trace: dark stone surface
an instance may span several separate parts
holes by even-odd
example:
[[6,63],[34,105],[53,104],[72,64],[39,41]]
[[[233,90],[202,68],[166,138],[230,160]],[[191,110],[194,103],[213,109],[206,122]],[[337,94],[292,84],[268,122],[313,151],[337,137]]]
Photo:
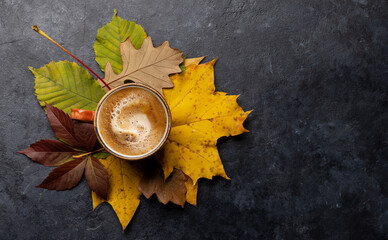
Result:
[[[0,74],[1,78],[0,127],[0,239],[379,239],[388,238],[388,105],[387,100],[388,78],[388,1],[356,0],[336,0],[166,1],[44,1],[0,0]],[[105,204],[93,211],[90,191],[84,181],[71,191],[57,192],[35,188],[52,169],[34,163],[15,152],[42,138],[54,138],[44,113],[34,96],[33,77],[27,66],[39,67],[53,60],[73,60],[52,44],[31,30],[30,26],[36,24],[97,71],[92,45],[98,28],[110,20],[115,7],[121,17],[136,21],[143,26],[156,45],[166,40],[192,57],[207,55],[209,60],[220,56],[215,69],[217,90],[240,95],[239,102],[245,110],[255,109],[244,125],[252,132],[236,137],[219,140],[219,149],[226,171],[232,181],[217,178],[213,181],[201,180],[197,208],[188,205],[183,209],[171,205],[163,206],[154,198],[147,200],[142,197],[140,207],[124,233],[110,205]]]

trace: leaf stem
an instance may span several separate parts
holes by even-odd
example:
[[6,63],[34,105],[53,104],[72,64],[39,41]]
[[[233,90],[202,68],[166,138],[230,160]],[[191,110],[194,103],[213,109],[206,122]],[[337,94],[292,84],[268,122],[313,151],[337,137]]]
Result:
[[78,155],[73,155],[72,157],[76,159],[81,158],[85,156],[91,155],[91,154],[102,151],[103,149],[104,151],[104,148],[100,148],[100,149],[90,152],[85,153]]
[[107,83],[98,75],[91,69],[85,64],[75,56],[59,44],[50,37],[36,26],[37,25],[33,25],[32,28],[35,31],[41,35],[45,37],[59,47],[64,51],[74,58],[98,78],[110,91],[111,89]]

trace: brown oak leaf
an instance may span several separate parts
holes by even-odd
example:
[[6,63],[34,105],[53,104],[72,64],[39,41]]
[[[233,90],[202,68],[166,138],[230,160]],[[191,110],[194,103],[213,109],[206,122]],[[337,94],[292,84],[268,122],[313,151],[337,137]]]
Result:
[[178,169],[174,169],[173,173],[165,180],[162,169],[157,163],[153,161],[148,161],[146,169],[140,181],[138,188],[140,192],[142,192],[147,199],[151,197],[155,193],[159,201],[166,205],[170,201],[173,203],[184,207],[186,199],[186,193],[187,191],[185,182],[189,179],[182,171]]
[[[174,86],[169,77],[170,74],[181,72],[179,65],[183,60],[181,56],[182,52],[176,49],[170,48],[169,43],[166,41],[154,49],[151,38],[148,36],[143,42],[141,48],[137,51],[129,38],[124,42],[120,44],[121,57],[123,61],[123,69],[121,73],[117,75],[114,72],[110,63],[107,63],[105,69],[105,76],[104,81],[111,87],[116,87],[124,84],[124,80],[131,80],[137,83],[142,83],[152,87],[162,94],[163,94],[162,88],[171,88]],[[105,90],[107,90],[106,85],[100,84]]]

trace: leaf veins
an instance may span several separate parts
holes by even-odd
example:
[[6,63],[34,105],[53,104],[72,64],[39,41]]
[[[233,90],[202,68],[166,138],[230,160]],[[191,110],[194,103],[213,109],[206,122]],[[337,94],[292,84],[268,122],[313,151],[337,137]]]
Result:
[[[166,41],[159,46],[154,48],[150,37],[148,37],[144,40],[140,49],[136,50],[129,38],[124,42],[120,44],[121,57],[123,61],[123,69],[121,73],[116,75],[113,70],[111,65],[108,61],[105,68],[105,76],[104,81],[107,82],[109,86],[116,87],[124,84],[124,80],[131,80],[137,83],[145,84],[152,87],[163,94],[162,89],[165,88],[171,88],[174,86],[169,78],[169,74],[181,72],[179,65],[183,60],[181,56],[182,52],[176,49],[170,48],[169,43]],[[105,89],[103,85],[100,85]]]
[[39,185],[36,187],[45,188],[51,190],[63,190],[70,189],[77,185],[81,178],[83,174],[86,162],[86,158],[80,158],[63,164],[53,170],[45,180]]
[[31,146],[17,153],[24,154],[30,158],[34,161],[39,163],[45,166],[57,166],[67,161],[72,160],[72,156],[81,152],[76,151],[69,147],[65,144],[57,140],[48,139],[44,139],[30,145]]
[[[72,188],[78,184],[85,170],[86,179],[90,188],[105,200],[107,197],[109,185],[108,174],[103,164],[99,163],[99,159],[84,153],[88,151],[91,155],[95,147],[97,140],[94,130],[93,124],[73,120],[63,111],[46,103],[47,113],[48,119],[56,137],[63,141],[44,139],[32,144],[27,148],[18,152],[29,157],[34,161],[46,166],[58,166],[49,175],[38,187],[54,190],[63,190]],[[95,154],[101,157],[106,157],[106,153]],[[75,155],[86,155],[83,157],[77,158],[73,157]],[[74,148],[81,150],[81,151],[74,150]]]
[[85,170],[85,176],[88,184],[91,190],[95,192],[101,197],[105,199],[107,199],[107,197],[109,185],[108,173],[103,164],[98,161],[98,159],[92,156],[88,156],[87,159]]

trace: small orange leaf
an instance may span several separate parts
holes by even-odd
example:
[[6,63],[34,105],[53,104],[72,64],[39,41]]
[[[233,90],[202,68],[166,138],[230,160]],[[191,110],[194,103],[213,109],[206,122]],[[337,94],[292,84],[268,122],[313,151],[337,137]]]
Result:
[[70,118],[86,122],[93,122],[94,118],[95,111],[94,113],[94,111],[79,109],[71,109],[71,111]]

